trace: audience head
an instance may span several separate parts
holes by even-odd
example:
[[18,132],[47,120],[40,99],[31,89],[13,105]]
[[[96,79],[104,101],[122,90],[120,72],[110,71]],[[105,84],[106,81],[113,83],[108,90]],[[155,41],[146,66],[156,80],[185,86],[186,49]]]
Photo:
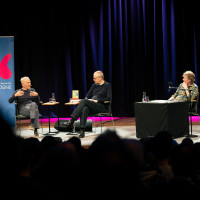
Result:
[[142,144],[143,143],[135,139],[126,138],[122,140],[124,141],[126,147],[130,152],[135,160],[136,160],[139,165],[140,168],[143,167],[144,163],[145,165],[144,154],[144,145]]
[[[80,160],[78,156],[77,156],[75,152],[65,146],[58,144],[53,147],[46,152],[43,157],[37,171],[35,172],[35,176],[39,181],[42,187],[43,187],[47,190],[49,194],[53,193],[64,196],[71,193],[76,191],[76,188],[77,184],[80,184]],[[78,193],[73,193],[76,194]]]
[[43,149],[45,152],[49,150],[55,146],[59,143],[62,142],[62,138],[58,137],[54,137],[50,135],[45,136],[41,141],[41,144]]
[[79,138],[74,136],[70,138],[67,140],[67,141],[73,144],[75,148],[76,153],[80,156],[81,160],[85,154],[87,150],[87,148],[86,150],[83,146],[82,148],[81,139]]
[[[121,194],[127,195],[134,188],[136,194],[140,185],[139,180],[139,165],[130,150],[126,145],[124,141],[117,135],[116,131],[111,130],[107,129],[105,132],[98,136],[88,149],[86,153],[85,159],[83,161],[83,168],[84,170],[83,179],[87,180],[87,184],[92,183],[91,188],[94,191],[98,193],[98,195],[115,195],[117,196]],[[104,190],[100,194],[96,190],[103,185]]]
[[1,179],[5,187],[9,185],[6,184],[10,184],[17,175],[17,171],[19,159],[19,146],[20,142],[19,142],[21,138],[17,136],[16,135],[14,131],[7,122],[3,119],[1,115],[0,116],[0,127],[2,128],[1,131],[1,140],[0,151],[1,171]]
[[181,143],[182,144],[189,145],[193,145],[194,143],[192,139],[188,137],[187,137],[183,139]]
[[154,154],[157,159],[164,159],[169,157],[174,145],[172,136],[169,132],[165,131],[161,131],[157,133],[152,139],[152,150]]
[[170,159],[170,163],[172,167],[174,174],[177,177],[190,177],[193,170],[194,157],[193,154],[193,146],[189,143],[185,143],[183,142],[174,148],[171,154]]

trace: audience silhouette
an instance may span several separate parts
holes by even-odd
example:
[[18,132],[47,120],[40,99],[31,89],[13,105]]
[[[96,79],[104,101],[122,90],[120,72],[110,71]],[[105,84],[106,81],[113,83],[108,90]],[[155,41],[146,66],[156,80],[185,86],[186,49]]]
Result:
[[185,199],[197,197],[196,196],[200,190],[200,142],[195,143],[189,138],[184,138],[180,144],[176,143],[171,134],[165,131],[161,131],[153,137],[138,139],[122,138],[117,134],[117,130],[107,130],[97,137],[87,149],[82,146],[80,138],[74,136],[64,142],[60,137],[46,136],[40,141],[36,138],[23,138],[17,135],[13,129],[0,116],[0,125],[5,128],[2,132],[2,144],[0,148],[3,190],[2,194],[5,194],[7,199],[11,198],[30,199],[42,198],[47,199],[67,199],[70,197],[77,198],[82,194],[87,194],[87,199],[112,198],[123,197],[124,199],[129,198],[139,198],[144,199],[148,198],[161,199],[168,199],[172,197]]

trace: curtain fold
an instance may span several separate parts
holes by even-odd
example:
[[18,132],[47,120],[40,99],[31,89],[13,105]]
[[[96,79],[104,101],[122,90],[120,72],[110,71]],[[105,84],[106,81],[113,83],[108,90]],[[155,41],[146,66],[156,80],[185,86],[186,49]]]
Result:
[[[54,91],[59,102],[60,100],[61,112],[60,116],[67,117],[69,108],[64,108],[64,103],[68,101],[71,96],[71,91],[75,89],[80,91],[80,98],[84,98],[88,90],[93,83],[93,72],[100,69],[104,72],[106,81],[111,82],[113,90],[113,115],[121,117],[130,116],[134,116],[134,102],[142,100],[142,92],[145,91],[151,100],[156,99],[167,99],[171,95],[168,91],[168,82],[172,81],[175,87],[182,81],[182,75],[185,70],[192,70],[196,75],[196,82],[198,85],[199,67],[200,32],[199,23],[199,13],[197,3],[192,0],[164,0],[160,1],[140,0],[79,0],[75,1],[64,1],[61,3],[47,4],[38,6],[37,0],[34,5],[24,8],[13,8],[8,17],[2,22],[0,35],[15,35],[15,74],[16,88],[21,87],[19,79],[23,76],[30,76],[33,86],[39,93],[43,102],[47,101]],[[0,17],[6,16],[6,11],[0,12]]]

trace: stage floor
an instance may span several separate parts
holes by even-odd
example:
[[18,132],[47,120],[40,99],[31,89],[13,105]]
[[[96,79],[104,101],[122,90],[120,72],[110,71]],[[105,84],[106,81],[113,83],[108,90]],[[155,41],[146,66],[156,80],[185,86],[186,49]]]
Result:
[[[107,117],[106,121],[103,121],[103,132],[107,129],[116,130],[117,134],[122,138],[133,138],[138,140],[141,139],[136,137],[136,125],[134,116],[133,118],[121,117],[123,118],[114,118],[114,128],[112,122]],[[57,133],[48,133],[49,131],[49,123],[48,119],[43,119],[42,124],[42,128],[39,129],[39,138],[37,138],[41,141],[46,135],[51,135],[55,137],[59,137],[64,141],[68,140],[71,137],[76,136],[78,137],[79,132],[70,133],[72,132],[63,132],[61,131]],[[81,139],[82,146],[86,147],[90,146],[97,136],[101,134],[100,121],[97,120],[99,119],[95,119],[95,123],[97,127],[95,133],[95,129],[93,126],[93,130],[85,133],[85,137]],[[33,137],[33,130],[29,130],[29,125],[30,121],[28,120],[23,120],[23,122],[20,122],[20,129],[16,129],[16,134],[21,136],[25,138],[32,137]],[[199,142],[200,142],[200,123],[198,118],[193,117],[192,128],[192,135],[196,135],[198,137],[191,137],[194,143]],[[57,118],[52,118],[50,122],[50,132],[54,132],[58,131],[54,128],[54,126],[57,120]],[[183,137],[179,137],[181,138],[175,138],[175,139],[179,144],[185,138]],[[60,120],[68,120],[65,118],[60,118]]]

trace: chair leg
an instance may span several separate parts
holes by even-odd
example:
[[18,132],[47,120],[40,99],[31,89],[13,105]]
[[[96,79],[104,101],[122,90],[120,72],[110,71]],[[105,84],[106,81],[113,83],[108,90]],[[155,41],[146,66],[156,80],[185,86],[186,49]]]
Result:
[[112,117],[113,129],[115,129],[114,123],[113,116]]
[[41,120],[42,132],[43,134],[43,128],[42,117]]
[[191,126],[191,136],[192,134],[192,116],[190,116]]
[[16,122],[16,127],[17,125],[16,130],[18,129],[19,131],[19,136],[21,136],[21,120],[20,119],[16,120],[19,122]]
[[[92,132],[95,132],[96,134],[96,127],[94,117],[93,115],[93,120],[95,131]],[[92,129],[93,130],[93,126]]]
[[102,117],[100,117],[101,127],[101,134],[102,132]]
[[192,116],[190,114],[190,120],[191,122],[190,123],[191,127],[190,125],[190,130],[191,130],[187,137],[198,137],[198,135],[193,135],[192,130]]

